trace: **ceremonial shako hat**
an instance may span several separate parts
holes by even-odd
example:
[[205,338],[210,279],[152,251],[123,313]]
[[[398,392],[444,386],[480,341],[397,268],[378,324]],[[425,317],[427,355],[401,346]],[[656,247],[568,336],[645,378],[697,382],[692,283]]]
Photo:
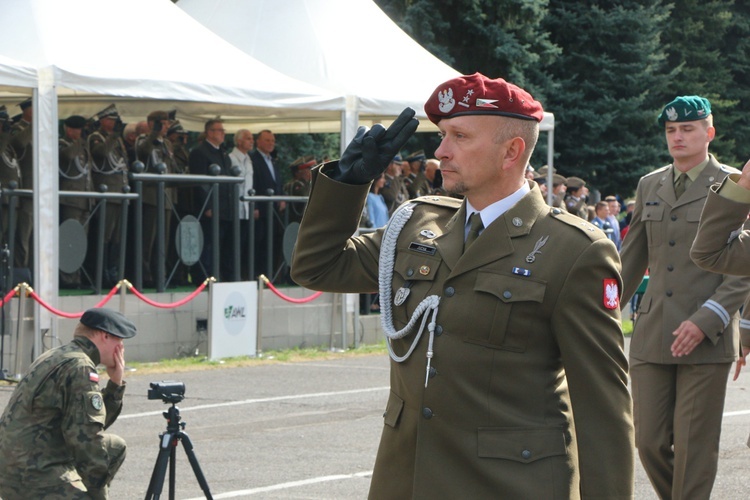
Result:
[[391,163],[394,163],[401,164],[403,160],[401,156],[402,155],[396,155],[391,161]]
[[292,173],[302,170],[310,169],[317,164],[316,158],[309,156],[304,157],[299,157],[290,165],[290,169]]
[[135,336],[137,332],[134,323],[120,313],[109,309],[101,308],[93,308],[85,311],[79,321],[86,326],[95,330],[99,330],[120,338],[125,339],[131,338]]
[[709,101],[701,96],[682,96],[676,97],[673,101],[666,105],[658,117],[657,122],[662,126],[667,122],[681,122],[701,120],[707,118],[711,113],[711,106]]
[[86,120],[83,116],[77,115],[72,115],[64,120],[64,124],[68,127],[74,129],[80,129],[84,128],[86,124]]
[[437,123],[442,119],[465,115],[497,115],[529,120],[535,120],[539,123],[543,118],[543,106],[527,92],[519,87],[500,78],[491,79],[479,73],[454,78],[438,86],[425,104],[425,110],[428,117],[433,123]]
[[116,120],[120,118],[120,117],[115,104],[110,104],[108,107],[97,113],[96,118],[100,119],[107,118],[115,119]]
[[566,185],[568,188],[577,189],[582,187],[585,186],[586,182],[582,179],[578,177],[568,177],[567,180]]

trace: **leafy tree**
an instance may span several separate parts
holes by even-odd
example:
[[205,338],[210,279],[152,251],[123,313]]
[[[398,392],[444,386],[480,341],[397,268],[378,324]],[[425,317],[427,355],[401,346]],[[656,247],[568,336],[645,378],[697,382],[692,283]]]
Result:
[[750,158],[750,143],[747,139],[750,135],[750,88],[747,84],[750,79],[750,5],[746,2],[736,2],[730,10],[731,14],[731,21],[720,52],[730,70],[734,84],[727,88],[724,95],[727,101],[733,103],[728,107],[722,108],[715,118],[718,140],[721,144],[725,144],[733,151],[733,156],[721,156],[722,160],[739,168]]

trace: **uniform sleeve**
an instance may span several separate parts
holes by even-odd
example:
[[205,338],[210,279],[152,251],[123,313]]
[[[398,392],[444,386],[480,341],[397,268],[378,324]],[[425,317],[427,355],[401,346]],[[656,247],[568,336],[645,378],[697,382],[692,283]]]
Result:
[[64,393],[64,403],[61,427],[66,444],[75,460],[76,468],[87,487],[98,489],[105,485],[108,475],[108,454],[103,442],[103,431],[107,417],[107,413],[104,398],[97,382],[92,380],[91,374],[96,369],[83,362],[78,362],[67,368],[61,386]]
[[[747,219],[750,208],[750,204],[731,200],[722,196],[712,187],[709,191],[708,197],[702,213],[696,237],[691,248],[690,256],[697,266],[709,271],[746,276],[750,276],[750,231],[741,229]],[[720,187],[732,182],[728,177]]]
[[642,281],[648,266],[648,244],[646,228],[642,219],[643,209],[643,186],[641,180],[637,189],[634,209],[628,233],[622,242],[621,254],[623,287],[622,292],[621,305],[629,303]]
[[580,256],[571,270],[559,295],[566,298],[559,301],[552,319],[552,326],[559,347],[569,389],[577,442],[582,498],[632,498],[634,485],[634,440],[632,414],[632,400],[628,388],[628,364],[624,349],[619,305],[616,301],[621,284],[617,251],[609,240],[601,239],[591,244]]
[[359,237],[350,237],[356,232],[364,206],[369,185],[349,185],[332,180],[317,168],[313,173],[313,184],[308,205],[301,223],[291,268],[291,274],[295,282],[310,289],[341,293],[365,293],[376,292],[378,288],[378,260],[382,230]]

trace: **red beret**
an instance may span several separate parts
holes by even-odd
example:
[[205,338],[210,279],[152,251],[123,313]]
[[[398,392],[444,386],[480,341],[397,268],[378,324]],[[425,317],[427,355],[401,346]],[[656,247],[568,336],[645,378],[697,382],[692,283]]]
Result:
[[437,124],[441,119],[465,115],[498,115],[540,122],[543,118],[543,109],[541,104],[532,97],[529,93],[517,86],[507,82],[503,78],[491,79],[479,73],[467,76],[461,76],[450,80],[437,87],[424,106],[427,116],[432,122]]

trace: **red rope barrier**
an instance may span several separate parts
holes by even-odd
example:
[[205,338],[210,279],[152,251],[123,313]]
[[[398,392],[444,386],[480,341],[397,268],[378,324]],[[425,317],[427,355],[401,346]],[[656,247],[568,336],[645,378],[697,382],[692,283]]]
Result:
[[149,299],[139,291],[130,283],[126,281],[129,290],[140,299],[153,307],[162,308],[175,308],[183,305],[190,301],[198,295],[207,285],[213,278],[208,278],[193,292],[188,296],[178,301],[171,303],[160,303]]
[[291,303],[300,304],[310,302],[316,299],[321,296],[323,292],[319,291],[308,297],[300,299],[290,297],[280,292],[264,275],[260,275],[261,279],[268,288],[276,295],[282,299],[286,301]]
[[98,303],[93,307],[95,308],[99,308],[104,306],[115,294],[120,289],[121,283],[117,283],[110,291],[107,296],[106,296]]
[[83,314],[83,312],[75,313],[68,313],[57,309],[48,304],[39,297],[33,290],[29,289],[29,296],[35,300],[41,305],[54,314],[63,317],[71,319],[76,319],[80,318]]
[[1,300],[0,301],[0,307],[4,306],[7,300],[8,300],[13,297],[16,293],[18,289],[18,286],[13,289]]

